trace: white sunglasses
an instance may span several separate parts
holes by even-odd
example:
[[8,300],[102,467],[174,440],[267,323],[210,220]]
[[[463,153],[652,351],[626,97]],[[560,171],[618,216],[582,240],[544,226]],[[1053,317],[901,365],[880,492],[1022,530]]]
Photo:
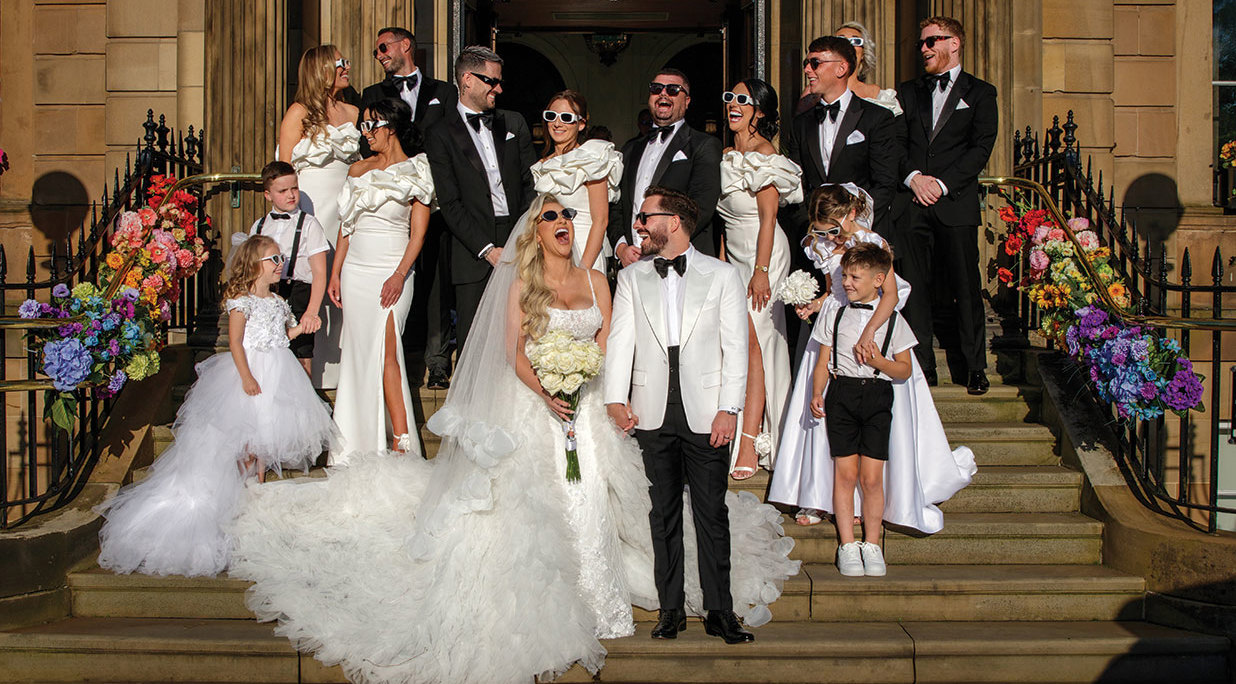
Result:
[[389,121],[381,120],[363,120],[360,125],[360,130],[363,132],[369,132],[381,127],[385,127],[390,125]]
[[736,102],[740,105],[745,105],[758,106],[758,102],[750,96],[746,94],[739,94],[727,91],[722,94],[722,99],[724,103]]
[[542,114],[543,120],[547,122],[552,122],[560,120],[563,124],[572,124],[583,120],[581,117],[571,112],[558,112],[550,110],[545,110]]

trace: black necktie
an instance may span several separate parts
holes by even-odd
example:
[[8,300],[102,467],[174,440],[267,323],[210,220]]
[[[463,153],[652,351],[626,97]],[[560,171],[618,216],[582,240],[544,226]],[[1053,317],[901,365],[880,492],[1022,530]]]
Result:
[[282,213],[270,212],[270,219],[286,220],[290,220],[291,216],[290,214]]
[[674,129],[673,125],[670,126],[654,127],[648,135],[648,141],[651,142],[655,140],[663,141],[670,137],[673,133]]
[[949,71],[938,75],[931,75],[929,74],[925,76],[929,89],[937,88],[942,92],[946,90],[950,82],[951,78]]
[[814,108],[818,122],[822,122],[827,115],[830,122],[835,122],[840,111],[840,99],[830,104],[824,104],[823,102],[817,103]]
[[467,114],[467,123],[473,127],[475,131],[480,132],[482,125],[491,130],[494,116],[493,110],[481,113],[471,113]]
[[684,275],[687,267],[686,260],[686,254],[684,253],[673,259],[668,259],[661,257],[657,257],[654,261],[654,267],[661,278],[667,277],[671,265],[680,277]]
[[419,81],[419,73],[406,76],[391,76],[391,79],[397,90],[401,92],[405,91],[409,91],[415,88]]
[[854,302],[849,303],[849,308],[861,309],[868,310],[873,310],[875,306],[869,304]]

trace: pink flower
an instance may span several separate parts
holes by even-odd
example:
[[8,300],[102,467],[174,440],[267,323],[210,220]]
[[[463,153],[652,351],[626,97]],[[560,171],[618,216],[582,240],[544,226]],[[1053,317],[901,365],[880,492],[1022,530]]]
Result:
[[1065,235],[1063,230],[1058,228],[1054,228],[1049,231],[1047,238],[1050,241],[1061,241],[1065,239]]
[[1033,244],[1038,245],[1042,245],[1047,238],[1052,228],[1045,226],[1039,226],[1035,231],[1032,240]]
[[156,292],[160,291],[163,287],[164,283],[162,276],[157,273],[146,278],[142,282],[142,288],[152,290]]
[[175,252],[175,257],[180,268],[187,268],[193,265],[195,261],[195,257],[193,253],[186,249],[180,249]]
[[1081,217],[1069,219],[1067,223],[1070,229],[1077,233],[1088,230],[1090,225],[1088,219]]
[[1096,249],[1100,246],[1099,240],[1097,235],[1094,231],[1086,230],[1077,233],[1078,240],[1084,250],[1089,251]]
[[154,264],[159,264],[165,261],[169,254],[169,250],[162,244],[158,242],[153,242],[148,245],[147,249],[151,260]]
[[1045,271],[1050,265],[1050,259],[1046,253],[1040,249],[1035,249],[1030,252],[1029,259],[1032,270],[1037,271]]
[[156,222],[157,216],[153,209],[146,207],[139,210],[138,214],[142,225],[147,226],[152,226]]
[[124,232],[133,232],[140,231],[142,227],[142,222],[137,212],[124,212],[121,216],[119,224],[119,231]]

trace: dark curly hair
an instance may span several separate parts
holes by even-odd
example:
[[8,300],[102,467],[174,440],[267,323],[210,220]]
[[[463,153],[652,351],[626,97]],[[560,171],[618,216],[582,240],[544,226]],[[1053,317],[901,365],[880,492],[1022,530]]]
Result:
[[763,118],[753,120],[755,127],[755,132],[771,142],[777,134],[780,126],[779,120],[777,92],[769,83],[757,78],[751,78],[741,81],[757,104],[756,109],[763,114]]
[[392,98],[387,98],[375,102],[367,106],[362,114],[362,119],[369,114],[375,119],[388,121],[404,153],[410,157],[417,155],[423,150],[422,134],[412,122],[412,114],[411,109],[407,103],[400,99]]

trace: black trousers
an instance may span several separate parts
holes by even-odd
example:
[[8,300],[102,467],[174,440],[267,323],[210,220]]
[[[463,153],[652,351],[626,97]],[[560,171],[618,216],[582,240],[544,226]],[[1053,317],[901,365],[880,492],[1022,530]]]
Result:
[[452,335],[451,315],[453,291],[450,279],[449,260],[449,239],[435,214],[430,223],[422,250],[417,260],[414,275],[414,292],[402,339],[408,364],[408,379],[410,386],[419,387],[426,371],[431,375],[449,376],[451,371],[450,342]]
[[684,479],[689,486],[692,514],[696,529],[700,578],[705,610],[732,610],[730,587],[730,542],[727,506],[725,502],[729,464],[729,449],[709,446],[709,435],[691,432],[681,403],[669,403],[663,425],[657,430],[636,430],[635,435],[642,450],[647,476],[651,482],[650,493],[651,503],[650,522],[654,554],[654,572],[661,608],[684,608],[683,488]]
[[986,326],[980,284],[979,259],[977,244],[977,226],[952,226],[941,223],[929,208],[912,203],[898,237],[895,271],[912,286],[912,292],[902,312],[919,342],[914,350],[923,369],[934,369],[936,365],[933,347],[934,319],[946,313],[954,313],[959,349],[970,372],[986,369]]
[[[456,339],[457,349],[462,353],[467,336],[472,326],[481,299],[493,269],[488,268],[484,277],[478,281],[454,284],[454,298],[457,316],[456,321]],[[509,235],[515,219],[510,217],[500,217],[495,220],[498,235],[503,236],[501,242],[504,243]],[[495,247],[504,247],[499,242],[495,242]],[[463,248],[456,244],[451,249],[458,249]]]

